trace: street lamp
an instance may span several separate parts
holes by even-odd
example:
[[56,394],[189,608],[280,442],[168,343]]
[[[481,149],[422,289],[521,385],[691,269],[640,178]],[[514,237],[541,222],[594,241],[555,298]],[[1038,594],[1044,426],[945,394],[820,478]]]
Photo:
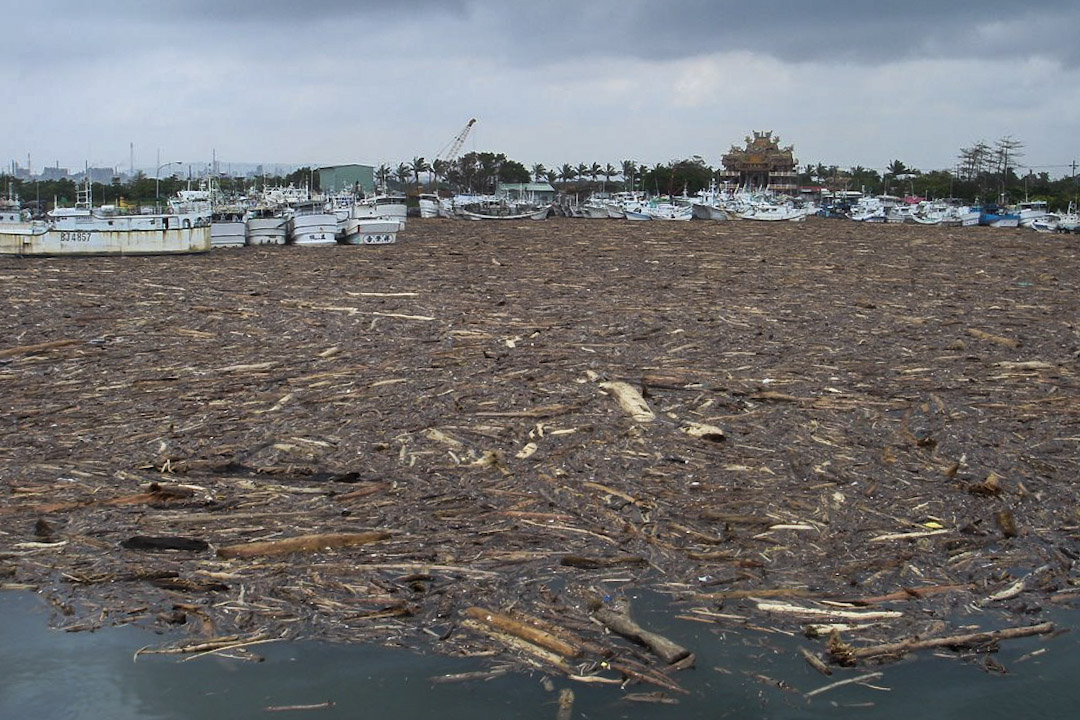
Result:
[[182,161],[172,161],[161,164],[157,167],[155,173],[155,206],[157,206],[160,198],[160,170],[171,165],[179,165],[183,164]]

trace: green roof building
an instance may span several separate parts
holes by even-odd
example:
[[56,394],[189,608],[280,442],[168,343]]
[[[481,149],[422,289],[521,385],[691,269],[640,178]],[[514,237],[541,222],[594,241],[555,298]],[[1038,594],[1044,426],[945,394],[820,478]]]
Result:
[[360,190],[365,194],[372,194],[375,190],[375,168],[371,166],[354,164],[318,168],[319,187],[322,193],[330,193],[356,189]]

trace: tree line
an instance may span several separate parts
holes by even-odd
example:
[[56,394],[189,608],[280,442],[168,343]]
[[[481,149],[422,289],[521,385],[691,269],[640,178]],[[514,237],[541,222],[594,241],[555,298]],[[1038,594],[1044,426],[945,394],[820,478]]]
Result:
[[[726,170],[710,166],[701,156],[648,165],[625,159],[617,166],[610,163],[567,163],[552,168],[537,163],[528,168],[500,152],[468,152],[453,160],[426,161],[422,156],[395,165],[383,164],[374,170],[378,186],[413,194],[438,188],[444,192],[493,192],[499,184],[546,182],[562,193],[585,195],[599,191],[637,190],[655,194],[693,194],[718,182]],[[971,202],[1014,202],[1027,199],[1047,201],[1052,208],[1063,208],[1077,199],[1078,189],[1074,163],[1073,174],[1053,181],[1047,173],[1021,168],[1024,144],[1008,135],[991,144],[981,140],[959,150],[955,169],[921,171],[895,159],[883,171],[859,166],[846,168],[820,163],[796,167],[798,185],[806,187],[935,198],[955,198]],[[110,183],[93,183],[94,202],[143,206],[175,195],[177,191],[191,186],[192,180],[175,176],[152,178],[140,173],[123,183],[118,176]],[[0,174],[0,191],[19,196],[25,204],[42,208],[74,203],[77,183],[71,178],[29,181]],[[250,178],[220,176],[214,180],[223,193],[243,193],[264,185],[309,186],[318,191],[318,174],[313,167],[303,167],[284,175]]]

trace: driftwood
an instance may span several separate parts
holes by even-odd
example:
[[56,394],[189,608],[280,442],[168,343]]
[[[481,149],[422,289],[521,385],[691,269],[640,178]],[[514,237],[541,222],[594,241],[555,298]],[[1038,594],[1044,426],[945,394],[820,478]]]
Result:
[[298,552],[319,552],[374,543],[391,537],[391,533],[383,531],[371,531],[358,533],[332,533],[305,535],[277,540],[253,542],[222,547],[217,550],[217,556],[225,559],[280,555]]
[[556,653],[565,658],[573,659],[583,656],[583,650],[579,644],[572,643],[563,638],[557,637],[544,630],[504,614],[477,607],[472,607],[465,610],[467,616],[484,623],[502,632],[522,639]]
[[628,612],[619,612],[606,607],[597,607],[591,611],[591,616],[609,629],[635,642],[645,646],[665,662],[670,665],[686,658],[690,655],[690,651],[682,646],[663,636],[643,628],[632,620]]
[[[498,224],[411,220],[396,244],[384,247],[256,248],[171,258],[104,258],[35,262],[0,257],[10,310],[0,318],[0,387],[5,415],[0,427],[0,578],[6,587],[29,587],[61,609],[68,629],[127,622],[204,637],[293,636],[397,646],[487,660],[495,668],[544,668],[580,683],[648,682],[667,694],[677,667],[606,628],[582,600],[593,590],[618,597],[640,593],[683,629],[843,636],[855,648],[967,632],[965,608],[979,607],[985,626],[1018,626],[1036,606],[1076,602],[1075,522],[1080,424],[1075,328],[1060,319],[1080,317],[1075,240],[1012,231],[845,223],[626,223],[555,218],[542,223]],[[485,607],[583,650],[572,660],[465,613]],[[206,541],[208,550],[147,552],[121,546],[137,537]]]
[[637,422],[652,422],[657,418],[642,395],[640,391],[627,383],[618,381],[600,383],[600,387],[614,395],[621,408]]
[[852,684],[858,684],[863,683],[883,677],[883,673],[879,672],[873,672],[850,678],[837,681],[805,693],[805,697],[810,698],[837,688]]
[[802,646],[798,648],[800,654],[807,662],[810,666],[820,673],[827,676],[832,675],[832,671],[827,664],[816,655]]
[[20,346],[0,349],[0,359],[12,357],[20,355],[26,355],[56,349],[73,345],[85,343],[85,340],[77,339],[65,339],[59,340]]
[[1019,638],[1052,633],[1055,628],[1054,622],[1045,622],[1034,625],[1008,628],[999,630],[975,632],[941,637],[920,639],[916,638],[873,646],[852,648],[848,657],[856,660],[902,655],[919,650],[943,647],[950,648],[958,648],[985,645],[1003,640]]

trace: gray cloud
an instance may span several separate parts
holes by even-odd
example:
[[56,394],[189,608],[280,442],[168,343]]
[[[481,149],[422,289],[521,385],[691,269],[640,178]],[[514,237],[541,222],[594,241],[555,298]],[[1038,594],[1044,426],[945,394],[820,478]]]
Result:
[[1074,2],[1045,2],[1024,6],[1002,1],[941,3],[921,0],[899,4],[873,3],[853,0],[823,3],[762,3],[703,0],[675,0],[663,3],[634,0],[583,3],[557,0],[540,5],[520,7],[504,3],[470,2],[473,17],[481,22],[490,39],[509,59],[516,57],[525,62],[554,57],[583,59],[600,55],[665,60],[712,53],[740,51],[767,55],[789,62],[843,62],[879,64],[917,57],[963,58],[1046,57],[1074,66],[1078,59],[1075,28],[1080,27],[1080,7]]
[[[414,44],[401,51],[431,51],[444,55],[479,55],[514,64],[543,64],[558,60],[612,57],[669,60],[711,53],[740,51],[771,56],[787,62],[841,62],[880,64],[917,57],[962,58],[1045,57],[1073,67],[1080,59],[1074,31],[1080,26],[1080,4],[1055,0],[1025,4],[995,0],[944,3],[921,0],[893,4],[846,0],[825,3],[751,2],[744,0],[589,0],[553,0],[532,4],[490,0],[339,0],[238,2],[225,0],[171,0],[149,3],[138,0],[116,0],[110,3],[71,3],[61,14],[80,29],[113,30],[120,41],[125,30],[191,33],[186,40],[195,47],[208,38],[225,39],[244,46],[262,34],[282,42],[276,51],[286,55],[304,49],[303,43],[289,44],[290,35],[311,25],[349,30],[358,43],[377,40],[376,34],[408,27]],[[16,11],[43,31],[57,22],[56,9],[30,3]],[[97,44],[93,35],[84,38],[87,44]]]
[[22,3],[10,9],[0,61],[14,76],[19,111],[0,118],[0,159],[24,157],[28,151],[71,164],[123,161],[130,145],[186,159],[217,152],[240,160],[382,162],[433,154],[473,115],[482,119],[472,135],[481,145],[530,162],[645,160],[652,163],[695,154],[719,153],[753,129],[776,129],[807,160],[881,165],[896,155],[908,163],[946,166],[960,145],[1010,134],[1028,141],[1031,162],[1071,160],[1080,104],[1079,45],[1071,35],[1080,24],[1080,6],[1056,1],[1024,6],[998,1],[946,3],[914,0],[902,6],[862,2],[760,3],[707,0],[549,0],[535,4],[489,0],[355,0],[231,2],[224,0],[72,2]]

